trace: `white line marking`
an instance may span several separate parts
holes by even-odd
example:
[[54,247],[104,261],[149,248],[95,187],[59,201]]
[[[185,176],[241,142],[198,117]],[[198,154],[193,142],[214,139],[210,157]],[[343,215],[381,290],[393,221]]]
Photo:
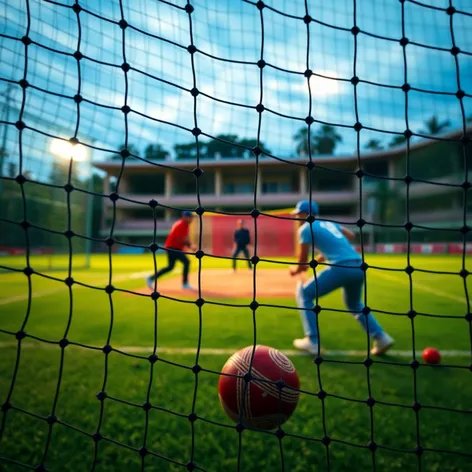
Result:
[[[137,279],[145,276],[151,273],[147,271],[145,272],[140,272],[127,275],[118,276],[112,278],[113,283],[131,279]],[[49,295],[60,292],[65,290],[65,285],[54,289],[39,291],[32,291],[32,298],[37,298]],[[8,298],[2,299],[0,301],[0,306],[21,301],[24,301],[28,299],[28,295],[27,294],[23,295],[19,295]],[[88,288],[80,285],[74,285],[73,288],[74,291],[80,288]],[[108,279],[101,279],[105,285],[108,283]]]
[[[413,289],[417,288],[418,289],[431,294],[448,299],[461,303],[465,304],[467,300],[464,293],[464,297],[459,297],[437,289],[434,289],[426,285],[413,281]],[[401,279],[397,276],[394,276],[390,274],[387,274],[382,271],[377,271],[376,274],[383,278],[390,280],[396,281],[409,286],[409,281]]]
[[[360,357],[367,357],[367,352],[364,350],[326,350],[325,354],[329,356]],[[212,356],[225,355],[230,356],[241,348],[200,348],[200,354]],[[195,355],[198,349],[194,348],[182,348],[162,347],[157,349],[157,353],[167,354]],[[144,346],[124,346],[120,347],[114,346],[114,349],[129,353],[133,353],[152,354],[152,348]],[[34,342],[22,342],[22,348],[33,349],[59,349],[58,345],[46,343]],[[471,351],[463,350],[441,350],[441,357],[471,357]],[[281,350],[285,355],[293,357],[306,357],[308,356],[315,357],[310,354],[299,350]],[[408,358],[412,358],[412,350],[390,350],[389,355]],[[0,342],[0,349],[5,348],[17,347],[17,343],[13,342]],[[66,349],[75,349],[88,350],[80,346],[70,345]],[[417,357],[421,357],[421,350],[416,351]]]

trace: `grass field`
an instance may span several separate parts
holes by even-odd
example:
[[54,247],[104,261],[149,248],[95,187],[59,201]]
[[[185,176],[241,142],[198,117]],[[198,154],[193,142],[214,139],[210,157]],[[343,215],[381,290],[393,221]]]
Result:
[[[248,300],[220,300],[223,305],[206,304],[200,309],[189,301],[158,300],[157,304],[149,297],[115,292],[109,297],[103,289],[108,284],[109,268],[106,256],[94,256],[91,270],[73,270],[72,277],[80,283],[103,288],[99,290],[75,284],[70,292],[64,283],[33,274],[31,303],[29,307],[27,277],[22,273],[0,273],[0,403],[4,403],[10,391],[17,357],[16,339],[10,334],[23,328],[30,336],[57,342],[64,337],[73,343],[102,348],[109,340],[114,349],[107,357],[101,350],[69,345],[65,349],[27,337],[23,339],[19,366],[0,444],[0,471],[25,470],[14,461],[34,468],[43,461],[49,471],[90,471],[95,462],[95,471],[139,471],[171,471],[185,470],[190,460],[206,471],[414,471],[469,471],[472,460],[472,388],[470,324],[463,318],[468,309],[463,279],[459,275],[413,272],[413,307],[419,314],[412,322],[405,314],[410,308],[410,281],[404,272],[368,269],[368,303],[386,330],[395,338],[397,354],[376,359],[369,369],[362,364],[365,354],[349,356],[338,353],[328,354],[318,369],[309,356],[292,356],[303,390],[297,410],[283,428],[287,435],[281,441],[272,433],[245,430],[240,436],[219,405],[217,394],[218,372],[231,352],[255,342],[286,350],[292,349],[292,339],[302,335],[300,319],[293,299],[257,300],[262,304],[282,305],[286,307],[259,307],[254,318]],[[366,339],[351,316],[335,310],[344,309],[339,291],[321,300],[320,326],[323,348],[335,351],[366,351]],[[152,271],[151,255],[139,256],[113,256],[113,286],[123,290],[138,290],[144,285],[142,272]],[[416,269],[457,272],[462,268],[459,256],[415,256],[411,263]],[[421,364],[415,373],[409,365],[413,351],[412,324],[417,357],[427,345],[451,352],[439,367]],[[369,265],[393,269],[408,265],[405,256],[368,256]],[[154,366],[147,361],[155,340],[162,351]],[[25,260],[18,257],[0,259],[0,265],[22,267]],[[224,266],[228,262],[203,258],[203,269]],[[67,277],[67,271],[50,271],[46,275],[63,280]],[[109,397],[103,401],[103,415],[96,393],[104,389]],[[378,447],[373,454],[367,447],[372,433]],[[103,439],[96,444],[91,436],[99,427]],[[327,396],[323,401],[315,395],[320,389],[319,379]],[[51,427],[46,420],[53,412],[59,421]],[[147,414],[141,405],[149,399],[153,407]],[[151,452],[142,459],[138,451],[144,445]],[[48,267],[38,255],[33,267]],[[417,415],[411,406],[415,400],[423,406]],[[195,375],[190,368],[198,362],[203,371]],[[187,349],[199,347],[203,350],[199,358]],[[365,402],[370,393],[376,402],[372,409]],[[192,425],[187,416],[194,411],[199,419]],[[288,277],[286,265],[280,264],[281,277]],[[420,458],[414,451],[419,442],[424,451]],[[326,435],[332,440],[327,447],[320,440]],[[214,349],[226,349],[222,355]]]

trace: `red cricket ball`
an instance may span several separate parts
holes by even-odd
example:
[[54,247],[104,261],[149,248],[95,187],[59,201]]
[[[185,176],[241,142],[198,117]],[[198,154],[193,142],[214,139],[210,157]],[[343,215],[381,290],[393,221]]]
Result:
[[[221,373],[230,375],[220,375],[218,387],[218,391],[220,402],[227,415],[235,422],[241,421],[244,426],[268,430],[275,429],[290,417],[296,408],[299,398],[299,388],[300,384],[297,372],[291,361],[282,353],[276,349],[261,345],[247,347],[238,351],[229,358],[223,367]],[[243,378],[248,373],[253,353],[254,353],[250,377]]]
[[427,348],[423,350],[423,358],[426,363],[431,364],[438,364],[440,363],[441,357],[440,353],[437,349],[430,347]]

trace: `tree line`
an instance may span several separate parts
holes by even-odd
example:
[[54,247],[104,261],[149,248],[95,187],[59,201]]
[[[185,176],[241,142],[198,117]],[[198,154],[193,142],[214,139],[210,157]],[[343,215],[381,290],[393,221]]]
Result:
[[[200,159],[231,158],[247,159],[254,156],[252,149],[257,146],[257,139],[242,138],[233,134],[219,134],[209,141],[200,140],[197,148],[196,140],[186,143],[173,145],[174,156],[176,160],[195,159],[198,152]],[[343,138],[334,126],[324,124],[312,130],[308,137],[308,127],[302,127],[294,134],[293,139],[295,146],[295,157],[299,157],[311,155],[334,155],[339,144],[343,143]],[[131,143],[126,147],[133,156],[141,157],[151,161],[165,160],[170,158],[170,152],[159,143],[148,144],[142,155],[135,145]],[[370,139],[365,145],[363,149],[377,151],[397,147],[406,144],[407,138],[402,135],[396,135],[388,142],[384,142],[379,139]],[[418,132],[421,134],[437,136],[451,125],[449,120],[440,121],[437,116],[433,116],[425,121],[425,127]],[[263,152],[270,154],[270,150],[264,142],[259,142],[259,146]],[[118,152],[110,156],[110,160],[121,160],[121,156]],[[472,122],[472,115],[466,121]],[[119,149],[125,149],[124,143]]]

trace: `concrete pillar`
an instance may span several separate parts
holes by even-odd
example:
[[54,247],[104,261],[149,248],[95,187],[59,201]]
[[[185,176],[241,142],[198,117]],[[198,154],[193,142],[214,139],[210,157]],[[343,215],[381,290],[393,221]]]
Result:
[[171,219],[171,209],[166,208],[164,212],[164,220],[166,221],[170,221]]
[[103,186],[104,184],[104,189],[103,191],[104,195],[108,195],[110,192],[110,178],[108,174],[104,177]]
[[222,193],[222,170],[220,169],[216,169],[215,174],[215,196],[219,197]]
[[261,194],[262,184],[262,173],[260,165],[258,168],[257,181],[258,182],[256,191],[256,195],[258,198]]
[[174,182],[173,175],[171,170],[168,170],[165,175],[165,185],[164,194],[166,198],[170,198],[174,193],[174,190],[173,186]]
[[307,192],[307,170],[305,167],[301,167],[299,171],[299,193],[303,196],[305,196]]

